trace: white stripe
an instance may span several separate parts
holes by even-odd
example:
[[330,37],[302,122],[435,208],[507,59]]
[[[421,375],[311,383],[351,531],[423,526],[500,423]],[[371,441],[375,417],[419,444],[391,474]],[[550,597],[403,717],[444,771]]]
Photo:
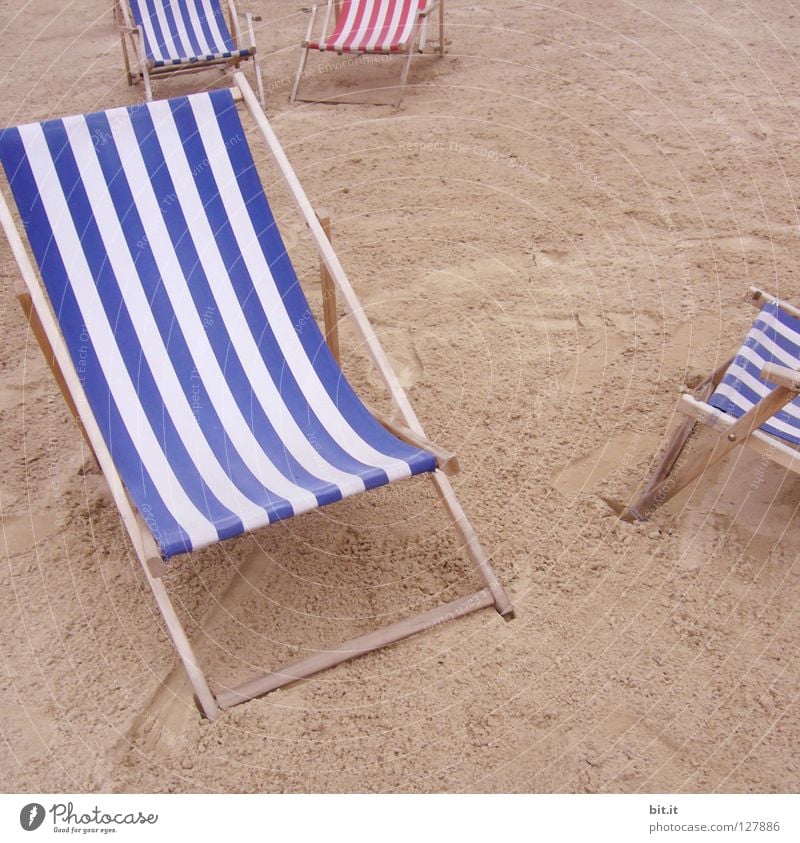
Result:
[[[154,61],[163,61],[165,57],[159,46],[157,37],[150,14],[145,5],[144,0],[141,2],[136,1],[141,21],[141,25],[147,45],[149,47]],[[169,31],[166,27],[166,21],[162,20],[162,27],[169,37]],[[157,17],[160,10],[163,13],[159,3],[156,3],[156,9]]]
[[[109,263],[117,280],[140,344],[167,412],[203,480],[220,503],[238,516],[247,530],[263,526],[268,520],[263,508],[249,499],[232,481],[211,448],[197,420],[161,337],[149,303],[139,280],[138,273],[109,193],[105,179],[96,157],[89,132],[84,120],[71,118],[64,121],[70,141],[108,256]],[[187,288],[183,296],[172,302],[176,314],[194,310]],[[116,142],[119,137],[112,124],[131,122],[125,109],[108,113]],[[124,138],[118,149],[126,174],[130,138]],[[170,273],[178,265],[174,267],[159,266],[165,287]],[[188,329],[204,333],[199,318]],[[287,496],[277,484],[264,484],[283,496]],[[202,366],[202,356],[194,360],[199,371]],[[287,493],[294,486],[283,481]],[[201,348],[201,353],[213,354],[209,348]],[[155,252],[156,244],[151,242]]]
[[[214,13],[214,4],[208,0],[201,0],[205,16],[211,31],[211,35],[214,40],[214,45],[211,45],[209,52],[214,54],[226,51],[225,38],[219,26],[220,20]],[[224,15],[221,19],[224,26]]]
[[209,44],[199,18],[197,6],[194,0],[186,0],[180,5],[186,10],[186,20],[187,26],[190,26],[199,44],[199,55],[203,55],[216,51]]
[[[391,480],[409,476],[410,470],[408,463],[384,454],[374,448],[353,429],[328,394],[302,345],[275,285],[235,177],[215,113],[207,95],[189,97],[224,205],[250,277],[257,280],[254,287],[278,343],[293,374],[312,410],[343,449],[362,463],[381,467]],[[242,349],[240,355],[243,360],[252,356]],[[252,377],[253,384],[257,387],[261,378]],[[236,333],[232,333],[235,342],[239,338]]]
[[354,26],[359,5],[358,0],[353,0],[348,9],[348,14],[339,40],[333,46],[335,50],[340,51],[344,48],[344,43],[348,38],[349,34]]
[[374,29],[368,40],[366,45],[368,50],[374,50],[382,28],[386,22],[387,15],[390,5],[390,0],[381,0],[380,5],[380,10],[375,25]]
[[135,448],[165,505],[174,514],[181,513],[176,520],[188,535],[194,547],[218,541],[219,537],[215,527],[195,506],[186,494],[160,447],[139,400],[103,308],[78,235],[62,190],[40,124],[19,127],[20,133],[42,202],[80,307],[82,317],[97,351],[98,359],[112,396]]
[[403,4],[402,0],[397,0],[389,28],[384,39],[380,44],[380,48],[384,50],[390,49],[394,33],[398,30],[400,18],[403,8]]
[[[155,103],[150,107],[162,149],[171,151],[166,160],[178,200],[186,215],[188,228],[234,348],[261,405],[289,453],[311,474],[338,485],[344,495],[364,491],[364,482],[358,475],[345,472],[329,463],[309,441],[286,405],[263,359],[246,321],[226,270],[185,155],[167,103]],[[227,152],[223,143],[221,149],[210,150],[207,141],[210,127],[200,124],[200,134],[205,142],[210,169],[217,179],[217,185],[222,193],[238,191],[235,181],[228,186],[219,181],[215,160],[222,154],[227,162]],[[316,506],[316,498],[299,485],[291,499],[299,499],[300,506],[305,506],[301,496],[311,496],[309,508]],[[276,290],[277,307],[290,325],[285,309]],[[265,287],[271,280],[267,271],[262,276]],[[242,418],[243,429],[251,436],[250,430]],[[213,125],[218,130],[216,118],[212,109]],[[225,384],[221,372],[220,390]],[[407,475],[409,466],[403,461]],[[242,212],[247,213],[242,201]]]
[[[192,44],[190,33],[191,27],[187,25],[184,12],[185,2],[171,3],[170,4],[175,22],[175,30],[170,32],[170,39],[171,49],[170,56],[175,59],[184,59],[192,57],[195,50]],[[163,4],[165,0],[156,0],[156,2]],[[179,49],[179,43],[183,44],[183,50]]]

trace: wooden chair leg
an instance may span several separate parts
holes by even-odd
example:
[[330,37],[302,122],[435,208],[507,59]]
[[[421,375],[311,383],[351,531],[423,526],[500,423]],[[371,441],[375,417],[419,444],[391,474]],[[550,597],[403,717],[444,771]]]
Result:
[[403,99],[411,62],[417,40],[417,34],[419,30],[419,23],[416,23],[414,29],[410,37],[405,60],[400,80],[398,97],[394,106],[395,110],[399,109]]
[[[335,285],[323,261],[320,259],[320,273],[322,292],[323,311],[325,332],[325,340],[336,362],[341,365],[338,329],[338,317]],[[331,222],[329,213],[326,209],[318,208],[315,213],[329,242],[331,241]]]
[[439,497],[447,512],[462,545],[475,565],[478,574],[491,594],[496,610],[506,620],[512,620],[515,616],[514,608],[498,579],[481,545],[475,532],[455,495],[449,479],[438,469],[430,475]]
[[[643,499],[650,491],[670,474],[697,422],[694,418],[687,418],[681,424],[674,434],[666,451],[654,474],[639,499]],[[707,401],[731,364],[734,358],[730,358],[705,379],[695,391],[694,397],[703,403]],[[637,502],[633,502],[632,507],[637,508]]]
[[305,66],[310,48],[305,47],[302,52],[298,68],[290,98],[290,103],[295,102],[299,89],[301,79]]
[[797,392],[784,386],[778,386],[740,418],[737,422],[730,427],[725,437],[711,443],[695,454],[686,466],[676,474],[664,478],[621,513],[621,519],[629,522],[636,521],[646,521],[656,509],[688,485],[699,476],[711,465],[717,462],[734,448],[744,443],[750,434],[796,397]]
[[135,516],[140,531],[142,552],[139,559],[165,622],[170,636],[182,662],[193,688],[200,707],[207,718],[213,721],[219,716],[219,706],[199,665],[189,640],[160,577],[154,576],[153,572],[163,568],[160,553],[149,529],[140,514],[136,511]]

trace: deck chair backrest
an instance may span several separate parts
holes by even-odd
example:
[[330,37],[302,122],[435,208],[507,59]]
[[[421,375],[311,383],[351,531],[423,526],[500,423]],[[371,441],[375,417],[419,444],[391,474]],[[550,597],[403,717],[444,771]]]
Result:
[[[760,377],[760,373],[765,364],[773,363],[793,369],[800,369],[800,321],[782,309],[778,301],[765,304],[757,316],[740,349],[708,403],[730,415],[739,418],[772,391],[776,385]],[[761,429],[791,443],[800,445],[800,398],[787,404],[763,425]]]
[[357,398],[325,344],[283,244],[255,167],[231,91],[224,90],[7,129],[0,134],[0,155],[62,333],[91,408],[123,482],[167,558],[400,478],[436,469],[431,453],[401,443],[380,426]]
[[398,50],[409,43],[420,11],[424,9],[426,0],[343,0],[335,26],[330,36],[314,45],[319,49],[335,50],[340,52],[393,51]]
[[232,55],[237,49],[218,0],[129,0],[135,24],[141,27],[144,38],[145,54],[156,66],[181,63],[193,59],[203,60],[221,56]]

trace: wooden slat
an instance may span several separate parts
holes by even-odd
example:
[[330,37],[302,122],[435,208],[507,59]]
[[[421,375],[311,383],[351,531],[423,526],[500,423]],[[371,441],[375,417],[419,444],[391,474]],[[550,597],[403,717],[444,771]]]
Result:
[[759,309],[768,303],[777,302],[782,310],[793,317],[800,319],[800,309],[756,287],[750,287],[745,295],[745,301]]
[[[695,421],[691,419],[685,419],[675,432],[654,474],[637,502],[632,503],[633,508],[638,508],[638,502],[654,488],[660,482],[669,475],[694,428]],[[694,392],[699,401],[706,401],[720,382],[734,359],[732,356],[703,381]]]
[[376,409],[366,402],[361,401],[378,422],[399,439],[408,444],[429,452],[436,458],[437,466],[443,473],[449,476],[457,474],[460,470],[457,455],[435,444],[425,437],[416,433],[405,426],[391,420],[387,415]]
[[311,656],[288,665],[272,673],[251,679],[234,688],[219,693],[216,698],[219,705],[223,708],[234,706],[321,671],[431,629],[436,626],[464,616],[475,611],[492,606],[494,601],[489,589],[484,589],[383,628],[344,642],[335,649],[318,652]]
[[[336,297],[336,288],[329,272],[324,263],[320,260],[320,276],[322,292],[323,312],[326,342],[335,360],[341,365],[338,329],[338,317]],[[329,212],[325,208],[320,208],[315,212],[327,240],[332,243],[331,236],[331,221]]]
[[[756,452],[762,454],[778,464],[796,473],[800,473],[800,452],[789,444],[761,430],[754,430],[747,439],[746,444]],[[682,395],[678,407],[679,411],[703,424],[710,429],[719,433],[726,433],[735,422],[735,418],[706,403],[701,402],[689,395]]]

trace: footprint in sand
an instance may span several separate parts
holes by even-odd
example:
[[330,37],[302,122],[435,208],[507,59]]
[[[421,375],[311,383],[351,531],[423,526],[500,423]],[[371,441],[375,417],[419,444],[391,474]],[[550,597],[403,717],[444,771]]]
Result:
[[605,331],[595,339],[578,348],[573,362],[563,375],[561,379],[561,389],[572,394],[587,392],[599,385],[604,379],[604,371],[626,348],[627,342],[622,335]]
[[722,360],[720,355],[727,356],[724,348],[720,350],[719,345],[721,326],[720,317],[700,316],[692,320],[683,323],[678,327],[668,343],[664,359],[666,370],[676,368],[682,371],[694,370],[705,373],[711,373]]
[[768,239],[753,235],[731,235],[729,236],[718,236],[703,238],[690,238],[682,240],[677,243],[678,248],[686,249],[699,247],[709,244],[722,250],[743,253],[750,251],[772,250],[774,244]]
[[571,261],[570,253],[566,251],[554,248],[537,251],[535,254],[536,265],[547,267],[554,266],[562,266]]
[[603,483],[615,472],[623,470],[629,475],[642,460],[655,453],[660,440],[656,434],[626,431],[612,438],[588,454],[569,463],[555,472],[550,479],[550,484],[565,496],[571,496],[593,489]]

